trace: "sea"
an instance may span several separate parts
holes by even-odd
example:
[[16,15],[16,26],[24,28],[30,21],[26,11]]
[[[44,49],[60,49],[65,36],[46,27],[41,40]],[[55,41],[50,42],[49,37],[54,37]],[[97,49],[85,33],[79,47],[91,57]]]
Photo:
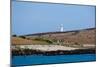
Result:
[[70,63],[79,62],[83,62],[96,61],[96,54],[78,54],[74,55],[62,55],[48,56],[35,55],[21,56],[13,56],[11,60],[11,65],[14,66],[23,66],[34,65],[38,65],[49,64],[53,64],[66,63]]

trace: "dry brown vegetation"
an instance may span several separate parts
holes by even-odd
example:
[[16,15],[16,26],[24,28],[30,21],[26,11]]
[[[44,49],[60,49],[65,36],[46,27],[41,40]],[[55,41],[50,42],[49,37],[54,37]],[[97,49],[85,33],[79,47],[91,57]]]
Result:
[[86,30],[75,32],[71,32],[58,34],[52,34],[52,36],[48,38],[59,39],[57,40],[62,40],[67,43],[72,43],[73,44],[77,43],[82,44],[95,44],[96,40],[96,30],[94,29],[90,30]]
[[95,32],[96,34],[96,29],[95,28],[91,29],[82,30],[67,32],[53,33],[49,33],[41,35],[37,34],[38,35],[34,34],[36,35],[31,35],[25,36],[25,38],[16,37],[12,37],[12,44],[19,44],[17,45],[22,44],[20,45],[25,44],[48,44],[48,42],[44,41],[34,40],[34,38],[45,38],[49,40],[52,40],[54,42],[60,40],[62,40],[64,44],[95,44],[96,40],[95,39],[96,37]]
[[39,44],[48,44],[48,43],[43,41],[31,40],[25,39],[18,37],[12,37],[12,42],[11,40],[13,46],[14,45],[26,45]]

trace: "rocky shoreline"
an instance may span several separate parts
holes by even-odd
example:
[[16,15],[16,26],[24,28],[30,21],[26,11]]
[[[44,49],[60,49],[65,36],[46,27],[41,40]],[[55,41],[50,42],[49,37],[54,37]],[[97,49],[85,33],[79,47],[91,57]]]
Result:
[[66,55],[79,54],[95,54],[96,52],[96,50],[94,49],[83,49],[69,50],[64,50],[50,51],[45,51],[35,50],[29,49],[25,49],[23,50],[12,50],[12,56],[21,56],[34,55],[43,55],[47,56],[56,55]]

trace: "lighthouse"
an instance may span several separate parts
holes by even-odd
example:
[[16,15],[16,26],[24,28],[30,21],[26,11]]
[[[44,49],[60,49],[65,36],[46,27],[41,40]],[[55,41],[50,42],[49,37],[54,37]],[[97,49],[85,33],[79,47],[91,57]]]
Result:
[[61,24],[60,27],[60,32],[63,32],[64,31],[63,24]]

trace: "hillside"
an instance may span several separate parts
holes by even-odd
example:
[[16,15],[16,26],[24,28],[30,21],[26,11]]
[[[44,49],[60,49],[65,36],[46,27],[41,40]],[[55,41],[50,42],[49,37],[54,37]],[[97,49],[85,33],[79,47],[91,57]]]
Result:
[[12,42],[11,40],[13,46],[14,45],[26,45],[39,44],[49,44],[47,42],[43,41],[34,40],[30,40],[25,38],[26,39],[19,37],[12,37]]
[[57,32],[53,32],[39,33],[26,35],[22,35],[26,38],[24,39],[23,39],[19,37],[12,37],[12,44],[66,44],[64,45],[69,44],[78,44],[76,45],[81,44],[94,44],[95,46],[96,39],[95,41],[96,35],[95,36],[96,32],[95,34],[96,30],[95,28],[90,28],[90,29],[76,30],[71,31]]

